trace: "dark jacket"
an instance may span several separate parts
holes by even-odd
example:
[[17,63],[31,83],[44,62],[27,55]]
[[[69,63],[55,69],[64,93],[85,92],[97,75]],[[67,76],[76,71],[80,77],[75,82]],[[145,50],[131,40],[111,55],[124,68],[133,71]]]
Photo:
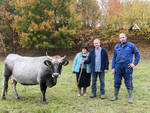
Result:
[[[101,46],[102,50],[101,51],[101,60],[100,58],[101,62],[101,70],[100,71],[104,72],[104,70],[108,70],[109,68],[109,61],[107,51],[105,50],[106,49]],[[96,47],[92,48],[89,54],[88,59],[83,62],[87,64],[90,63],[91,63],[91,68],[92,72],[95,72],[95,48]]]

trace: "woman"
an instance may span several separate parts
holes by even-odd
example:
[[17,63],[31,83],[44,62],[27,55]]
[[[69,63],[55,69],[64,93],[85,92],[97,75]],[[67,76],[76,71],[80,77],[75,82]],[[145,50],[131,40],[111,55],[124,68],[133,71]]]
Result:
[[[91,71],[90,64],[83,64],[83,67],[82,64],[82,60],[85,60],[88,56],[89,52],[88,54],[88,47],[84,45],[81,49],[82,49],[82,51],[78,53],[77,54],[74,60],[73,65],[72,72],[75,73],[76,73],[76,77],[78,90],[78,96],[81,96],[81,88],[83,88],[83,96],[86,96],[86,89],[89,85],[90,86],[91,75]],[[80,75],[81,69],[82,67],[82,72],[80,77]]]

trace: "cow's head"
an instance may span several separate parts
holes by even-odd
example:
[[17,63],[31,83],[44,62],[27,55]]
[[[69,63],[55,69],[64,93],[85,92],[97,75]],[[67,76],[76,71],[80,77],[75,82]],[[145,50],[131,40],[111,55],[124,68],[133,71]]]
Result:
[[47,55],[48,60],[45,60],[44,63],[46,66],[50,67],[50,68],[52,72],[52,76],[53,78],[56,77],[56,78],[60,76],[62,67],[62,65],[66,66],[69,62],[69,61],[65,59],[65,55],[64,57],[57,56],[51,57]]

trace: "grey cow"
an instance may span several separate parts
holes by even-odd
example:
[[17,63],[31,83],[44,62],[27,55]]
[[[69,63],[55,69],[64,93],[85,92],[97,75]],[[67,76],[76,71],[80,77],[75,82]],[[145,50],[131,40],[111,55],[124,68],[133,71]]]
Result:
[[12,82],[12,86],[14,94],[16,99],[19,99],[18,92],[17,94],[16,86],[17,82],[18,82],[24,85],[33,85],[40,84],[41,96],[41,100],[43,104],[48,104],[46,101],[45,95],[47,87],[52,87],[56,85],[57,81],[57,77],[60,76],[61,72],[62,65],[66,65],[69,63],[68,60],[65,59],[65,57],[56,56],[54,57],[47,56],[35,57],[26,57],[15,54],[9,54],[6,58],[5,62],[4,63],[3,79],[2,88],[2,99],[6,99],[6,98],[5,94],[7,93],[8,85],[9,78],[11,77]]

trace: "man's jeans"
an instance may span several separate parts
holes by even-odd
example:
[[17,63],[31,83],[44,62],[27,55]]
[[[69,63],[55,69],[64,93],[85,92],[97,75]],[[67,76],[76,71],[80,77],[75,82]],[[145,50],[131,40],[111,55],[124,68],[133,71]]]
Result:
[[103,95],[105,94],[105,88],[104,90],[105,86],[105,73],[103,72],[92,72],[92,94],[95,94],[96,96],[97,86],[97,76],[99,76],[100,82],[100,94]]

